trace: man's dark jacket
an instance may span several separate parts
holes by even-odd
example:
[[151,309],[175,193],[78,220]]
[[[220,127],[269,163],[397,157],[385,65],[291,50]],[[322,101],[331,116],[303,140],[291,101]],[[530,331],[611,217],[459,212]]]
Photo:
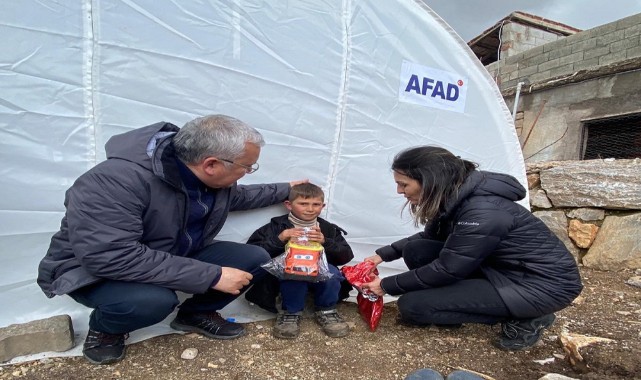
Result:
[[[65,294],[105,279],[153,284],[188,293],[204,293],[220,275],[220,266],[179,255],[180,234],[185,234],[189,199],[181,180],[174,153],[172,137],[180,129],[171,123],[161,122],[112,137],[106,144],[107,160],[100,163],[78,178],[66,194],[65,201],[66,213],[62,220],[60,231],[54,235],[47,253],[39,265],[37,282],[48,297]],[[290,186],[286,183],[244,186],[235,184],[228,188],[210,189],[215,192],[215,204],[203,231],[203,245],[211,244],[223,225],[230,211],[253,209],[279,203],[287,198]]]
[[557,311],[569,305],[581,292],[582,284],[575,260],[564,245],[549,229],[544,223],[525,208],[514,202],[525,198],[526,191],[515,178],[504,174],[480,171],[474,171],[459,189],[458,197],[452,201],[434,221],[426,225],[424,231],[381,248],[375,252],[387,262],[401,257],[403,248],[408,241],[416,239],[430,239],[445,242],[438,259],[425,266],[383,279],[381,285],[389,294],[398,295],[421,289],[440,287],[462,280],[479,271],[492,283],[513,315],[520,318],[536,317]]
[[[354,256],[351,248],[343,237],[346,232],[340,227],[321,218],[317,218],[318,223],[325,240],[323,244],[328,263],[335,266],[341,266],[352,260]],[[277,237],[281,232],[294,227],[288,219],[288,213],[271,219],[269,223],[256,230],[246,243],[262,247],[274,258],[285,252],[285,244]],[[275,304],[276,298],[279,293],[279,283],[275,276],[267,276],[256,284],[244,294],[247,300],[271,312],[276,312]],[[352,288],[346,280],[341,283],[341,291],[338,299],[345,299]]]

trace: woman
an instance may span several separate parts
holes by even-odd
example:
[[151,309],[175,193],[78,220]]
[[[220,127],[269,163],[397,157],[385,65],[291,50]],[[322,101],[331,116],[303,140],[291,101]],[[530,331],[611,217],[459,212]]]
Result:
[[501,338],[495,344],[504,350],[518,350],[530,347],[540,339],[542,331],[551,326],[555,318],[553,313],[568,306],[581,291],[582,286],[576,262],[564,245],[545,225],[525,208],[514,202],[524,198],[526,191],[514,177],[504,174],[477,170],[477,164],[460,158],[443,148],[428,146],[420,146],[403,151],[395,157],[392,167],[398,193],[404,195],[415,223],[425,225],[424,231],[381,248],[365,260],[377,264],[403,258],[410,271],[382,279],[378,278],[362,287],[380,295],[399,295],[400,323],[423,326],[431,324],[455,326],[465,323],[502,324]]

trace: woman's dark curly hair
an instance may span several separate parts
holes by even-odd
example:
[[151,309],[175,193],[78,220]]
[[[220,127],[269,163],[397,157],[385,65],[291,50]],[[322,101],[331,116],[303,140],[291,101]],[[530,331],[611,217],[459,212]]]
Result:
[[458,190],[470,173],[478,167],[476,163],[462,159],[443,148],[432,146],[420,146],[407,149],[399,153],[395,157],[391,167],[393,171],[418,181],[422,189],[418,204],[413,205],[406,203],[414,219],[416,225],[420,224],[424,225],[443,211],[446,204],[452,199],[458,196]]

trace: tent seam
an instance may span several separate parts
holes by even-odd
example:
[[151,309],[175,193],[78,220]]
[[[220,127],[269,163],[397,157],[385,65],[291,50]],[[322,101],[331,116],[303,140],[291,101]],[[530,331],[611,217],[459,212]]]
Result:
[[349,80],[349,63],[351,51],[351,38],[349,22],[350,18],[351,0],[344,0],[342,4],[343,38],[342,70],[341,81],[342,85],[339,92],[336,119],[336,126],[334,138],[334,143],[331,154],[327,182],[328,192],[327,196],[326,217],[332,218],[330,214],[332,201],[330,201],[333,196],[335,187],[338,168],[338,163],[343,141],[345,124],[345,110],[347,102],[347,91]]

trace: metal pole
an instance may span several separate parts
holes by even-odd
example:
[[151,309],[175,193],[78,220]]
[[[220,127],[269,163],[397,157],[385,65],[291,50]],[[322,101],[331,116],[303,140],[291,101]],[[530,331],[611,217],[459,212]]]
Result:
[[513,109],[512,113],[513,115],[513,120],[515,120],[518,106],[520,95],[521,89],[524,82],[518,82],[517,86],[516,91]]

